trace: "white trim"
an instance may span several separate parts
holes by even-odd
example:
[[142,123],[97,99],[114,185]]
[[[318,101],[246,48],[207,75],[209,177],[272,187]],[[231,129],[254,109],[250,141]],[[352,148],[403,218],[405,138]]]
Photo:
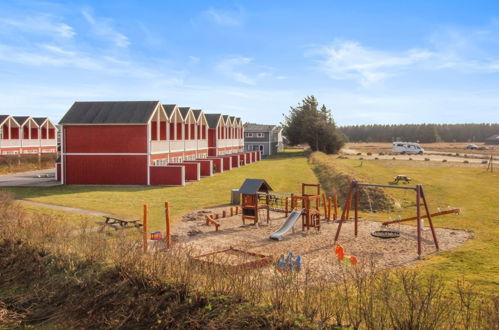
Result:
[[[65,170],[64,163],[64,159],[65,155],[64,150],[65,145],[64,144],[64,127],[65,126],[61,125],[61,167],[61,184],[65,184],[65,173],[64,168]],[[40,137],[41,140],[41,131],[39,131]],[[56,148],[57,150],[57,145]]]
[[146,138],[147,144],[147,169],[146,167],[147,173],[147,185],[150,185],[150,164],[151,146],[151,142],[152,144],[151,137],[151,127],[150,122],[148,122],[147,127],[147,134]]
[[64,155],[71,156],[87,156],[85,155],[92,156],[148,156],[148,153],[64,153]]

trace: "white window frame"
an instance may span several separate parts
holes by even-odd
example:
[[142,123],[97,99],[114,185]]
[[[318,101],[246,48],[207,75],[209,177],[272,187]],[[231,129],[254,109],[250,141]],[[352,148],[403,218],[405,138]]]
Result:
[[245,137],[253,137],[253,133],[245,133]]
[[265,137],[265,134],[260,132],[258,133],[256,133],[256,137],[261,138]]

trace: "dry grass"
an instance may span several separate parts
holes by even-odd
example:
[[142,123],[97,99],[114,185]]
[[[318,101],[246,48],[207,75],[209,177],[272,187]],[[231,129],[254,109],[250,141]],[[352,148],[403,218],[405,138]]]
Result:
[[167,251],[143,254],[140,247],[140,237],[119,233],[113,236],[84,231],[76,235],[72,229],[53,222],[33,221],[4,194],[0,198],[0,311],[10,326],[58,328],[274,328],[320,328],[338,326],[359,329],[459,329],[498,328],[499,303],[497,298],[481,295],[471,286],[464,282],[448,287],[436,275],[423,275],[407,270],[389,272],[381,271],[367,264],[355,268],[339,264],[331,282],[308,270],[301,276],[276,272],[247,271],[238,273],[216,266],[198,266],[191,261],[189,248],[179,245]]
[[56,154],[44,154],[40,158],[36,155],[8,156],[0,156],[0,174],[4,174],[15,173],[38,170],[55,168]]

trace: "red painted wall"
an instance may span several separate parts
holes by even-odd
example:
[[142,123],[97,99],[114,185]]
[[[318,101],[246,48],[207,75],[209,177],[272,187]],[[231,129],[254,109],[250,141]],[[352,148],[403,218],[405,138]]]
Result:
[[212,172],[213,164],[212,160],[198,160],[194,161],[184,161],[184,163],[196,163],[200,164],[200,172],[201,176],[205,177],[208,176],[212,176],[213,174]]
[[223,159],[223,167],[224,171],[227,171],[232,169],[231,157],[229,156],[221,156]]
[[195,181],[200,180],[200,164],[198,163],[187,163],[183,162],[181,163],[169,163],[169,165],[175,165],[184,166],[185,170],[185,179],[191,181]]
[[147,185],[147,156],[114,156],[68,155],[64,157],[65,183],[70,184],[105,184],[128,185]]
[[31,138],[34,139],[38,139],[38,128],[31,128]]
[[246,165],[246,158],[244,153],[240,154],[239,153],[239,157],[240,165]]
[[19,128],[15,127],[11,127],[11,139],[19,139]]
[[167,123],[163,121],[161,122],[160,123],[160,139],[163,140],[167,140],[166,131],[166,127]]
[[237,155],[232,155],[231,158],[232,162],[232,166],[233,168],[238,167],[239,167],[239,156]]
[[183,124],[181,123],[177,123],[177,135],[176,140],[182,140],[182,130]]
[[213,171],[215,173],[223,173],[224,169],[223,168],[223,159],[221,158],[215,158],[209,157],[210,160],[212,160],[214,166]]
[[3,131],[3,139],[8,139],[8,126],[6,124],[2,127]]
[[53,128],[49,128],[49,139],[55,139],[55,129]]
[[208,147],[216,147],[216,129],[213,128],[209,128],[208,131]]
[[151,121],[151,140],[158,140],[157,133],[157,122],[153,121],[152,123]]
[[173,123],[168,124],[170,125],[169,130],[170,128],[169,135],[170,135],[169,138],[171,140],[175,140],[175,136],[174,132],[175,124]]
[[147,153],[147,125],[90,125],[88,126],[64,126],[64,147],[66,153]]
[[29,137],[29,128],[28,126],[24,126],[23,129],[23,139],[28,139]]
[[251,152],[246,152],[245,155],[246,160],[246,164],[248,164],[252,163],[252,161]]
[[185,185],[184,176],[184,166],[151,166],[150,169],[150,181],[151,185]]

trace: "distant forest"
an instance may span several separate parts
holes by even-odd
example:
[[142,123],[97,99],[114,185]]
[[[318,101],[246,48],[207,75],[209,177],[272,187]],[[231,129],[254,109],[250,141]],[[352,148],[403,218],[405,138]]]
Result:
[[346,141],[353,142],[386,142],[401,141],[426,143],[437,142],[483,142],[486,138],[499,133],[499,124],[484,124],[416,124],[394,125],[365,125],[347,126],[339,127],[339,131],[345,136]]

